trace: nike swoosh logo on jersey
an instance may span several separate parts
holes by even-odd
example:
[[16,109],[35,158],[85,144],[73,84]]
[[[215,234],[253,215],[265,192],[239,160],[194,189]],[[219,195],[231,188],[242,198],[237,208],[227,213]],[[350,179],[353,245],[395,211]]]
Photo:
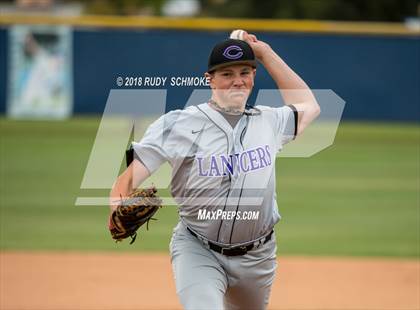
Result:
[[192,134],[196,134],[202,131],[203,129],[199,130],[192,130],[191,132]]

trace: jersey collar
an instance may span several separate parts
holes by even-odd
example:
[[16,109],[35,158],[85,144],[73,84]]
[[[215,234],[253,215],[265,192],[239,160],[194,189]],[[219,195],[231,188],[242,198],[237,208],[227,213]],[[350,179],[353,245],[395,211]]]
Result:
[[[214,109],[207,103],[204,103],[197,106],[210,118],[210,120],[213,122],[219,127],[227,134],[231,135],[232,134],[234,130],[227,120],[226,119],[221,113]],[[241,124],[243,122],[244,116],[242,116],[235,127],[235,131]]]

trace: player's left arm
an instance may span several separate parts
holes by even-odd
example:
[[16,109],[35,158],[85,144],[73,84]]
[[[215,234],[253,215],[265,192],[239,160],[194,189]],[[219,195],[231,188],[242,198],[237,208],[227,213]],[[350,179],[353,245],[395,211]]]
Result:
[[268,44],[257,39],[255,35],[249,34],[245,34],[244,37],[245,41],[249,43],[253,50],[257,58],[263,65],[266,69],[277,85],[284,99],[286,105],[293,105],[296,109],[298,113],[298,122],[297,135],[303,132],[306,127],[320,114],[320,107],[315,98],[311,90],[299,75],[294,72]]

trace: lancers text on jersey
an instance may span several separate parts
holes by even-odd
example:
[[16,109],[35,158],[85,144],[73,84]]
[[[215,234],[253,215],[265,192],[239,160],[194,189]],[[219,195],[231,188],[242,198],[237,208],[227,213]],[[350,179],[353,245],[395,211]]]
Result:
[[211,155],[210,158],[196,157],[198,165],[198,175],[206,177],[218,177],[222,175],[234,175],[241,172],[246,173],[261,169],[267,166],[271,166],[272,162],[270,150],[269,146],[265,144],[264,148],[260,146],[253,149],[242,151],[244,152],[228,155],[223,154],[215,155]]

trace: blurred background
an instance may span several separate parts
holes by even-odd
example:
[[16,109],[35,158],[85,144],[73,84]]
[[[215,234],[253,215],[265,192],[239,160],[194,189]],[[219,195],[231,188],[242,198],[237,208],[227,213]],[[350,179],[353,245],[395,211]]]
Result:
[[[417,0],[104,0],[82,1],[18,0],[0,2],[0,309],[180,309],[175,295],[168,255],[168,244],[179,217],[174,206],[162,208],[148,231],[143,226],[134,244],[113,242],[107,228],[108,206],[76,205],[76,199],[96,197],[107,199],[111,185],[98,188],[81,187],[95,141],[106,141],[99,158],[105,161],[120,151],[120,171],[124,166],[125,140],[116,151],[109,138],[96,139],[107,100],[114,90],[167,89],[165,111],[183,107],[196,86],[170,86],[170,77],[202,77],[207,67],[207,56],[215,43],[226,38],[233,29],[244,29],[266,42],[315,90],[330,90],[347,103],[336,115],[340,122],[332,145],[309,158],[281,157],[276,161],[277,197],[282,220],[275,227],[278,244],[279,275],[273,288],[270,309],[419,309],[420,264],[420,6]],[[274,89],[275,85],[263,67],[259,65],[254,92],[248,103],[253,104],[260,89]],[[167,77],[167,85],[135,85],[138,79]],[[168,188],[160,188],[161,196],[170,196]],[[307,130],[300,140],[312,142]],[[143,110],[157,109],[151,101]],[[168,181],[169,177],[156,173],[156,177]],[[117,293],[124,290],[124,301]]]
[[[203,76],[209,51],[215,42],[226,37],[231,29],[242,28],[255,33],[263,40],[268,41],[297,72],[301,73],[312,89],[331,89],[351,104],[345,110],[343,119],[398,121],[414,121],[418,120],[419,84],[419,1],[374,0],[370,1],[330,0],[266,1],[244,0],[157,0],[83,1],[21,0],[0,2],[0,113],[13,117],[40,117],[65,118],[75,114],[101,114],[110,89],[117,88],[116,77],[155,76]],[[191,91],[191,87],[171,87],[168,91],[168,110],[183,106]],[[264,70],[260,70],[256,89],[274,88],[274,84]]]
[[3,13],[34,13],[66,15],[112,15],[135,16],[182,16],[243,18],[292,19],[298,19],[365,21],[403,22],[408,18],[414,18],[418,16],[418,1],[412,0],[395,1],[391,0],[374,0],[370,1],[354,0],[282,0],[278,1],[236,0],[99,0],[85,1],[63,0],[14,0],[6,1],[1,1]]

